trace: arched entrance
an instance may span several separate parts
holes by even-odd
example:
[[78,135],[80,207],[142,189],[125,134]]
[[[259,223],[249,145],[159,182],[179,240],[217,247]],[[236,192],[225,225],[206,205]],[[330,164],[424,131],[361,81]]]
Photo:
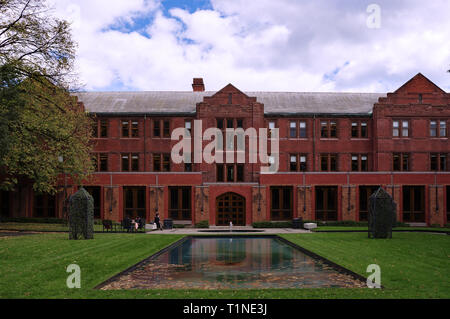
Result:
[[235,225],[245,226],[245,198],[242,196],[235,193],[229,192],[217,197],[216,200],[216,225],[221,226],[228,226],[230,221]]

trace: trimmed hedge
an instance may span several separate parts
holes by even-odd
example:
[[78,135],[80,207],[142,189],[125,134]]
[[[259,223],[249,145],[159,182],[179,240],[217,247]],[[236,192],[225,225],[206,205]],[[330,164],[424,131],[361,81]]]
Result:
[[4,217],[6,218],[1,218],[1,222],[18,223],[35,223],[56,224],[66,224],[67,222],[66,220],[57,218],[32,218],[16,217],[18,218],[10,217]]
[[209,221],[207,220],[202,220],[195,224],[195,228],[209,228]]
[[293,227],[293,223],[291,222],[285,221],[287,222],[277,222],[264,221],[260,222],[256,222],[252,223],[252,226],[255,228],[291,228]]

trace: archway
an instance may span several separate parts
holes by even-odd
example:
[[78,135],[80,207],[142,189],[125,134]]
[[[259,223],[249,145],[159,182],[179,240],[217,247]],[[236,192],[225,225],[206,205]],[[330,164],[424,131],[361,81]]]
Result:
[[225,226],[229,225],[230,221],[234,224],[233,225],[245,226],[245,198],[242,196],[232,192],[231,192],[218,196],[216,199],[216,225],[221,226]]

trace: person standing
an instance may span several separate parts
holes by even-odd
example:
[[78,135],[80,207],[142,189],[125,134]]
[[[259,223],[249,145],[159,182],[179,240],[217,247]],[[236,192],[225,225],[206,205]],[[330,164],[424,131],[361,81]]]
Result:
[[159,213],[156,213],[156,215],[154,221],[157,226],[157,229],[160,229],[161,231],[163,230],[161,226],[160,221]]

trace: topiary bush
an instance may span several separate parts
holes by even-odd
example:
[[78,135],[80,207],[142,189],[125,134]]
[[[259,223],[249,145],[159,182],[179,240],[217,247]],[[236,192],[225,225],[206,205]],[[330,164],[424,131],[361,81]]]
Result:
[[94,227],[94,200],[92,196],[83,188],[82,188],[69,198],[69,239],[78,239],[82,237],[85,239],[93,239]]

